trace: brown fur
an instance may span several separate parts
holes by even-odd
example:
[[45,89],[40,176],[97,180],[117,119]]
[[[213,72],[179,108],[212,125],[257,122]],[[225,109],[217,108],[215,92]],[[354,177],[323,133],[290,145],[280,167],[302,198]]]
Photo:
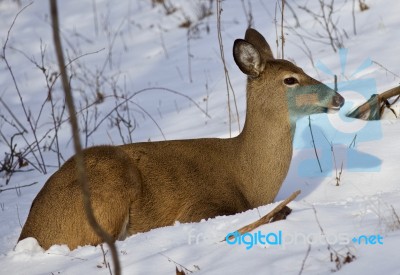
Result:
[[[183,222],[196,222],[206,218],[237,213],[272,202],[280,188],[287,174],[292,156],[292,140],[295,126],[289,115],[289,109],[285,93],[289,90],[282,80],[293,75],[299,82],[299,86],[321,84],[307,75],[299,68],[288,61],[273,59],[271,51],[265,40],[256,30],[248,29],[245,40],[236,40],[234,47],[234,58],[240,69],[249,75],[247,87],[247,111],[244,129],[238,137],[226,139],[201,139],[140,143],[117,146],[99,146],[86,149],[84,153],[94,213],[100,224],[116,239],[122,239],[137,232],[143,232],[154,228],[173,224],[176,220]],[[74,158],[71,158],[56,172],[48,180],[33,202],[28,218],[19,239],[35,237],[45,250],[54,244],[66,244],[72,249],[80,245],[97,245],[101,241],[87,223],[76,175]],[[317,113],[332,107],[340,107],[344,100],[330,88],[324,86],[318,92],[322,99],[307,110],[307,114]]]

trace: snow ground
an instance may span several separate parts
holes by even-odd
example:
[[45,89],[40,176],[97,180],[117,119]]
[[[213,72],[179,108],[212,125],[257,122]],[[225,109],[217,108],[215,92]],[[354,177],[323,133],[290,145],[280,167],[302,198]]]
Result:
[[[232,216],[224,216],[197,223],[179,224],[135,235],[117,244],[124,274],[174,274],[176,265],[201,274],[300,274],[325,274],[337,269],[329,254],[334,251],[345,257],[348,252],[356,257],[352,262],[344,265],[336,274],[400,274],[400,265],[395,254],[400,244],[400,223],[395,214],[400,215],[399,139],[400,123],[387,111],[385,120],[361,126],[368,131],[355,131],[359,124],[346,120],[341,127],[349,133],[341,136],[335,131],[327,139],[334,144],[336,164],[345,163],[339,186],[336,186],[335,171],[329,144],[320,136],[316,140],[325,173],[319,173],[306,122],[300,122],[296,133],[295,150],[290,171],[274,203]],[[213,15],[201,21],[190,42],[191,66],[188,62],[187,29],[178,27],[188,16],[194,23],[199,10],[199,1],[170,0],[179,10],[167,17],[162,7],[154,7],[146,0],[112,2],[108,0],[81,1],[71,0],[59,2],[64,46],[71,58],[96,51],[100,51],[80,58],[75,70],[90,79],[89,84],[76,80],[75,88],[84,90],[91,95],[96,92],[91,72],[103,70],[104,78],[112,79],[128,96],[144,88],[163,87],[177,91],[189,97],[208,113],[208,117],[188,99],[160,90],[149,90],[135,96],[135,102],[152,115],[168,140],[202,137],[229,137],[225,83],[217,38],[215,6]],[[371,90],[384,91],[399,84],[398,49],[400,23],[397,12],[400,5],[396,0],[381,1],[369,0],[370,9],[361,13],[356,6],[357,36],[353,33],[351,11],[352,1],[336,1],[339,28],[346,30],[345,47],[348,51],[344,70],[338,53],[334,53],[328,44],[307,41],[315,66],[304,52],[300,38],[286,29],[285,59],[293,60],[310,75],[326,83],[332,82],[331,72],[338,75],[339,86],[346,92],[346,85],[352,81],[361,84],[368,79],[375,81]],[[35,171],[14,174],[6,187],[4,178],[0,178],[0,189],[25,185],[34,182],[39,184],[17,190],[0,192],[0,274],[108,274],[100,247],[85,246],[72,251],[64,246],[54,246],[44,253],[29,239],[14,248],[33,199],[57,165],[56,154],[45,151],[46,163],[50,166],[47,176]],[[34,115],[38,114],[48,92],[42,72],[28,59],[41,60],[40,47],[46,47],[45,64],[49,71],[56,71],[47,1],[35,0],[16,20],[8,41],[7,58],[14,72],[25,103]],[[247,1],[231,0],[222,2],[222,34],[228,70],[237,96],[240,122],[245,120],[245,76],[235,67],[230,48],[235,38],[243,37],[247,22],[242,3],[252,12],[255,27],[263,33],[276,55],[275,5],[273,1]],[[263,234],[283,232],[283,245],[255,246],[248,250],[244,245],[230,245],[220,241],[228,234],[268,213],[278,203],[299,188],[303,193],[289,206],[294,210],[286,220],[259,227]],[[1,59],[0,96],[28,128],[10,75]],[[137,126],[132,141],[162,140],[163,136],[152,120],[137,107]],[[117,128],[106,122],[87,142],[88,146],[96,144],[122,144]],[[11,22],[19,9],[12,1],[2,0],[0,4],[0,40],[4,45]],[[305,35],[324,32],[306,12],[296,10],[301,26],[297,30]],[[61,150],[66,160],[72,153],[69,128],[65,125],[59,132]],[[327,116],[312,116],[314,133],[328,132]],[[51,120],[47,104],[38,123],[39,136],[43,136]],[[382,236],[383,244],[353,243],[352,238],[362,236]],[[14,132],[0,117],[0,129],[9,139]],[[112,93],[112,83],[101,78],[105,95]],[[294,24],[296,18],[286,8],[285,25]],[[114,106],[114,102],[105,100],[99,110],[104,113]],[[371,65],[357,72],[358,67],[367,59],[373,60]],[[348,92],[349,103],[359,103],[360,99]],[[351,151],[348,147],[357,132],[357,146]],[[61,102],[61,93],[57,84],[53,96]],[[308,7],[315,10],[319,2],[308,1]],[[316,64],[323,64],[329,69],[326,73],[318,69]],[[238,132],[235,116],[232,126],[234,136]],[[0,151],[5,152],[7,147],[2,139],[0,143]],[[0,114],[7,117],[8,113],[0,104]],[[334,120],[341,121],[345,109]],[[399,114],[400,108],[398,103],[394,108]],[[369,140],[370,133],[379,133]],[[111,55],[111,63],[104,63]],[[17,138],[19,146],[25,142]],[[357,156],[350,159],[350,151]],[[319,223],[326,237],[322,237]],[[296,1],[301,6],[307,1]],[[78,101],[83,95],[76,94]]]

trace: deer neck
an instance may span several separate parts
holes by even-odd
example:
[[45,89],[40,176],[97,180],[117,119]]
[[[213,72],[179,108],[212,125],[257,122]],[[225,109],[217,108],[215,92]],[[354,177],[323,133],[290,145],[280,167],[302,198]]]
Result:
[[[282,93],[273,89],[275,88],[264,85],[260,88],[253,87],[253,84],[249,80],[247,90],[247,108],[245,124],[243,130],[237,138],[239,145],[238,147],[242,171],[241,189],[252,206],[256,207],[273,201],[288,171],[292,154],[292,143],[295,125],[290,118],[286,100],[282,98]],[[267,98],[264,93],[270,93]]]

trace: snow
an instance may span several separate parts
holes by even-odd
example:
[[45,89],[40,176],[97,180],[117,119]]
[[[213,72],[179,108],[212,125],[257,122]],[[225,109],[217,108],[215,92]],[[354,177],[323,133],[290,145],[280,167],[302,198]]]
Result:
[[[385,112],[385,119],[374,124],[368,124],[367,129],[379,129],[379,135],[372,139],[367,138],[373,131],[359,134],[354,150],[360,162],[352,163],[348,157],[349,147],[356,132],[354,122],[343,120],[344,111],[364,100],[348,92],[346,108],[330,118],[351,134],[338,136],[337,131],[327,138],[333,144],[337,167],[344,163],[339,186],[336,186],[336,171],[328,142],[321,136],[316,140],[324,171],[320,174],[311,143],[307,120],[300,122],[296,134],[295,149],[289,173],[274,203],[231,216],[223,216],[188,224],[180,223],[134,235],[117,243],[123,274],[174,274],[176,265],[200,274],[297,274],[325,274],[337,269],[331,258],[332,250],[345,257],[348,252],[357,258],[342,266],[336,274],[400,274],[400,265],[396,256],[400,242],[400,196],[399,174],[400,122],[389,112]],[[156,87],[166,88],[190,97],[193,101],[162,89],[150,89],[135,95],[130,103],[136,120],[136,128],[132,136],[133,141],[164,140],[158,125],[167,139],[183,139],[203,137],[229,137],[225,81],[217,37],[215,2],[212,15],[198,22],[198,6],[209,1],[170,0],[178,11],[167,16],[161,6],[152,7],[149,0],[125,1],[94,0],[86,1],[59,1],[60,21],[64,48],[70,59],[80,57],[70,65],[74,73],[72,84],[77,91],[74,98],[82,103],[85,96],[92,100],[96,95],[96,76],[103,94],[111,95],[115,86],[120,95],[131,95],[144,89]],[[340,53],[334,53],[329,45],[307,41],[314,64],[323,64],[328,70],[324,72],[312,64],[299,37],[286,29],[285,58],[293,61],[313,77],[326,83],[333,83],[332,73],[338,75],[339,88],[353,81],[373,80],[377,87],[366,93],[382,92],[399,84],[398,56],[399,2],[394,0],[381,1],[369,0],[369,10],[360,12],[356,4],[357,35],[353,34],[351,13],[352,1],[335,1],[338,26],[348,34],[343,40],[347,53],[345,67],[340,61]],[[101,247],[85,246],[71,251],[64,245],[56,245],[44,252],[32,237],[16,243],[33,199],[51,174],[57,169],[57,155],[47,150],[43,155],[49,171],[44,175],[36,170],[14,174],[7,186],[4,172],[0,174],[0,190],[37,182],[32,186],[0,192],[0,274],[110,274],[103,262]],[[50,105],[46,104],[40,117],[38,115],[47,96],[46,80],[43,74],[29,59],[41,62],[41,47],[45,48],[44,63],[48,72],[57,72],[51,33],[48,2],[36,0],[19,15],[10,34],[6,55],[14,73],[25,104],[37,121],[38,137],[49,136],[43,143],[49,144],[55,132],[45,133],[52,125]],[[243,37],[247,24],[243,4],[252,12],[255,27],[265,36],[276,56],[282,52],[275,47],[275,2],[230,0],[222,2],[222,35],[227,66],[238,103],[239,119],[242,126],[245,115],[245,77],[237,68],[230,53],[234,39]],[[245,245],[230,245],[222,241],[227,234],[258,219],[297,189],[303,190],[298,198],[289,205],[293,210],[286,220],[265,225],[253,231],[265,234],[282,231],[283,245],[255,245],[247,251]],[[31,133],[9,72],[2,58],[0,64],[0,97]],[[98,144],[121,144],[124,140],[107,119],[87,141],[87,146]],[[0,42],[4,44],[11,24],[20,8],[11,0],[2,0],[0,4]],[[301,26],[297,31],[305,35],[324,32],[306,12],[296,9]],[[64,123],[58,134],[63,160],[72,155],[71,136],[68,125]],[[314,133],[328,132],[326,114],[311,117]],[[199,23],[197,32],[192,31],[188,48],[187,29],[177,27],[187,18]],[[382,236],[383,244],[354,243],[351,238],[363,236]],[[107,98],[98,108],[100,119],[115,106],[114,98]],[[0,130],[9,141],[15,130],[0,117]],[[58,80],[52,94],[58,105],[63,101]],[[295,24],[293,14],[285,8],[285,24]],[[318,8],[318,1],[296,1],[314,10]],[[235,114],[232,122],[233,136],[238,133],[237,118]],[[27,143],[20,137],[15,137],[17,148],[23,148]],[[0,138],[0,152],[9,152],[5,140]],[[11,119],[9,113],[0,105],[0,115]],[[307,165],[307,176],[299,173],[301,165]],[[369,58],[371,65],[356,71]],[[123,130],[122,136],[128,141],[128,132]],[[400,107],[398,103],[392,107],[399,113]],[[33,142],[33,135],[27,135],[28,141]],[[105,257],[111,262],[109,252]],[[287,1],[295,8],[294,1]]]

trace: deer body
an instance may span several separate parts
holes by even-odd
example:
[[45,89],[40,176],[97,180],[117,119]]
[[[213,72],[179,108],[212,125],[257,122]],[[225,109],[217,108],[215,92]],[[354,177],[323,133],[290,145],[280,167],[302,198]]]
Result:
[[[274,59],[266,40],[256,31],[250,28],[246,33],[245,40],[239,39],[235,41],[234,48],[235,61],[241,70],[249,76],[247,87],[247,111],[244,129],[237,137],[225,139],[216,138],[138,143],[119,146],[99,146],[86,149],[84,153],[92,204],[96,218],[102,227],[116,239],[122,239],[135,233],[147,231],[153,228],[170,225],[176,221],[185,222],[195,222],[205,218],[237,213],[272,202],[279,190],[287,174],[292,156],[292,143],[296,119],[305,115],[339,109],[344,103],[343,98],[333,90],[308,76],[299,68],[288,61]],[[66,244],[72,249],[85,244],[95,245],[102,242],[87,223],[75,170],[75,163],[72,157],[55,173],[48,180],[33,202],[27,221],[23,228],[20,238],[35,237],[43,248],[48,248],[54,244]],[[312,85],[320,85],[310,93],[318,95],[318,100],[311,100],[308,105],[293,107],[287,100],[287,92],[295,93],[297,87],[306,87]]]

